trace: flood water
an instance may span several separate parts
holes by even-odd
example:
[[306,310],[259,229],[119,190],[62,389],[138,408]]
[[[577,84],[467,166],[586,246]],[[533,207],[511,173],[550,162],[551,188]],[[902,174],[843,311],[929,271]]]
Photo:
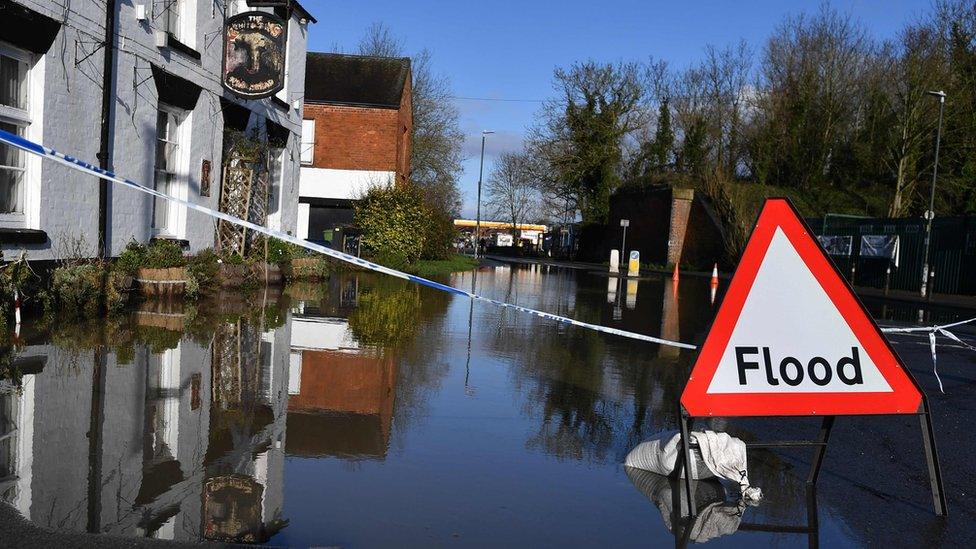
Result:
[[[676,543],[672,528],[676,498],[667,478],[625,470],[622,463],[629,449],[657,432],[674,428],[677,398],[693,357],[692,352],[601,334],[470,301],[382,276],[349,272],[317,285],[298,285],[237,300],[226,297],[194,307],[143,304],[133,313],[99,322],[59,322],[26,330],[11,359],[21,378],[0,393],[0,497],[37,525],[55,530],[170,539],[254,542],[296,547],[561,546],[644,547]],[[689,278],[676,287],[663,277],[622,284],[599,273],[534,265],[493,265],[449,278],[451,284],[499,299],[591,322],[692,343],[700,342],[714,312],[706,280]],[[806,465],[772,452],[750,452],[750,477],[768,496],[758,507],[741,507],[717,484],[699,483],[695,500],[701,514],[689,534],[690,541],[739,546],[858,546],[876,536],[837,505],[806,493]],[[707,426],[721,430],[726,424],[717,419]]]

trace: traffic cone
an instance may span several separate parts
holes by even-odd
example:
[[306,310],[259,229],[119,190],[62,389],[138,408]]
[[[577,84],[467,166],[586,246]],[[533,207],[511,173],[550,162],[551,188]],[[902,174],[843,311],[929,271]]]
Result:
[[15,324],[19,330],[21,322],[21,301],[18,289],[14,288],[14,302]]
[[712,305],[714,305],[716,298],[717,290],[719,283],[718,274],[717,263],[714,264],[710,284],[710,300]]
[[672,281],[676,283],[679,281],[679,270],[678,265],[679,264],[675,263],[672,277]]

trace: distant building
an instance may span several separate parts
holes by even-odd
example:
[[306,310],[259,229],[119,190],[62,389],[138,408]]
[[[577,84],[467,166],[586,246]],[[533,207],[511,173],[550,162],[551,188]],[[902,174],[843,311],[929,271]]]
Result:
[[[519,248],[524,244],[535,248],[542,244],[544,234],[548,232],[548,226],[541,224],[519,223],[514,228],[517,234],[511,235],[513,227],[512,223],[507,222],[480,220],[481,238],[488,237],[489,242],[498,242],[493,238],[497,235],[509,235],[518,237],[519,242],[511,244]],[[452,222],[461,235],[466,237],[470,240],[474,235],[479,223],[478,220],[456,219]]]
[[354,202],[371,186],[406,183],[410,174],[411,134],[413,129],[411,64],[409,58],[390,58],[320,53],[308,53],[305,70],[305,107],[302,131],[301,164],[298,216],[298,236],[317,242],[332,242],[334,229],[352,224]]
[[[295,231],[299,156],[307,35],[314,18],[295,0],[272,7],[258,7],[267,3],[232,0],[103,1],[66,3],[37,0],[0,0],[0,128],[95,164],[100,151],[103,114],[110,119],[108,133],[109,168],[120,175],[196,204],[217,209],[220,203],[224,131],[231,128],[246,131],[274,143],[269,152],[271,198],[266,219],[255,220],[276,229]],[[31,260],[50,260],[80,240],[83,254],[94,256],[101,241],[109,254],[118,256],[130,240],[171,239],[193,252],[215,245],[214,221],[206,215],[131,189],[110,184],[102,202],[99,179],[0,145],[0,248],[7,260],[25,252]],[[222,86],[222,32],[226,18],[249,11],[273,12],[286,23],[285,58],[285,88],[269,98],[244,101]],[[113,43],[103,46],[106,16],[117,22]],[[104,66],[106,46],[112,55],[109,67]]]

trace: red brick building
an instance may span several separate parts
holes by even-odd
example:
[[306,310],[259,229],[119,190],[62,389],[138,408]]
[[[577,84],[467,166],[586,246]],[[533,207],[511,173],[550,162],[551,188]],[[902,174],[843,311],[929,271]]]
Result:
[[391,58],[321,53],[307,55],[301,157],[302,164],[299,197],[298,232],[300,237],[319,242],[331,242],[337,237],[335,230],[352,223],[352,205],[371,185],[402,184],[409,179],[412,129],[412,78],[409,58]]

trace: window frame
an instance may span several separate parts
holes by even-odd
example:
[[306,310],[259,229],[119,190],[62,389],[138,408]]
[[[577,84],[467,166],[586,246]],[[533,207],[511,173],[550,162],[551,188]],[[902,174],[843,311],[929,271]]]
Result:
[[[32,138],[32,127],[35,123],[33,93],[33,74],[36,63],[36,56],[24,50],[12,46],[0,41],[0,55],[11,59],[25,66],[23,73],[23,81],[19,84],[26,90],[23,108],[12,107],[5,105],[0,105],[0,121],[14,126],[20,129],[20,134],[28,139]],[[32,205],[29,189],[33,182],[33,176],[37,166],[32,156],[23,151],[17,151],[23,160],[23,166],[3,166],[5,170],[20,171],[22,175],[18,191],[21,208],[21,212],[0,213],[0,228],[24,228],[28,226],[28,214]]]
[[[181,187],[186,178],[184,161],[188,148],[186,127],[190,120],[189,112],[164,103],[159,103],[157,107],[157,124],[154,137],[153,189],[157,189],[159,172],[171,175],[168,191],[159,191],[178,198],[184,198]],[[166,202],[165,220],[162,226],[156,226],[156,206],[158,200],[164,200],[154,196],[150,219],[150,227],[152,236],[171,237],[179,237],[179,210],[173,203]],[[172,165],[165,170],[160,170],[158,164],[159,148],[161,142],[173,145]],[[160,139],[158,115],[165,112],[167,117],[172,117],[173,124],[172,135],[168,134],[166,139]]]
[[[316,118],[304,118],[302,121],[302,130],[300,142],[300,164],[303,166],[314,166],[315,148],[317,139],[316,130]],[[306,140],[305,123],[310,121],[311,125],[311,132],[310,140]],[[306,146],[311,146],[308,150],[308,160],[305,159]]]
[[[269,201],[266,222],[268,227],[276,230],[280,230],[280,222],[282,203],[282,191],[284,187],[285,167],[285,154],[288,150],[284,147],[269,147],[268,152]],[[272,170],[272,166],[277,167],[277,174]]]
[[[192,49],[196,47],[196,0],[162,0],[162,13],[156,17],[162,18],[161,25],[162,29],[169,34],[171,38]],[[174,25],[173,19],[174,15],[177,20]],[[176,9],[171,8],[175,5]]]

